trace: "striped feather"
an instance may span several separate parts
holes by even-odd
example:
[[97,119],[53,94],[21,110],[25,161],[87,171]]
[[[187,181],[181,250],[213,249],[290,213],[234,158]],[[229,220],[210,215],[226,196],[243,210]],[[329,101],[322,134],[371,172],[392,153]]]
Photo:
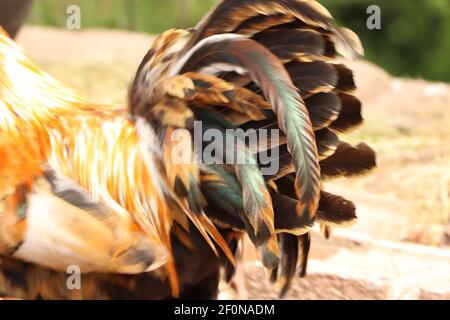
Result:
[[[234,150],[230,150],[236,157],[237,162],[234,166],[237,183],[232,176],[222,169],[214,169],[209,166],[209,181],[205,181],[210,184],[210,192],[215,190],[211,190],[211,181],[218,172],[227,177],[218,182],[224,184],[230,184],[231,190],[225,195],[233,197],[234,201],[239,201],[239,198],[234,198],[232,191],[239,192],[237,185],[241,188],[243,213],[241,211],[241,218],[246,225],[249,234],[252,240],[263,252],[263,257],[269,255],[271,251],[273,256],[278,256],[278,251],[276,243],[273,239],[275,238],[274,221],[274,215],[271,200],[265,181],[253,156],[245,147],[243,148],[233,144]],[[208,115],[211,122],[211,114],[214,118],[214,113],[203,110],[202,114],[203,128],[208,129],[214,128],[220,130],[225,138],[234,141],[235,136],[227,131],[219,123],[209,122],[205,119]],[[224,154],[216,154],[216,157],[226,159],[228,150],[225,145],[224,150]],[[239,209],[238,205],[235,209]]]
[[345,133],[355,129],[359,127],[363,123],[362,112],[362,106],[360,100],[354,96],[347,94],[342,93],[338,95],[342,105],[340,114],[330,125],[330,129],[339,132]]
[[338,73],[332,65],[321,61],[317,61],[306,63],[296,61],[285,65],[296,87],[299,88],[301,95],[305,100],[315,94],[322,92],[326,93],[334,90],[338,83],[339,79]]
[[336,94],[332,93],[321,93],[314,95],[304,101],[310,115],[312,124],[315,131],[323,129],[327,127],[337,120],[341,114],[342,108],[342,103],[340,99]]
[[283,29],[279,30],[269,30],[259,33],[251,38],[263,45],[274,53],[278,58],[284,62],[293,60],[294,59],[304,59],[308,57],[314,57],[324,55],[326,50],[324,37],[319,33],[313,30],[291,29]]
[[[190,43],[196,43],[212,35],[217,34],[229,33],[234,31],[247,20],[260,16],[267,16],[280,14],[284,16],[292,16],[314,26],[328,28],[332,23],[332,18],[329,12],[316,1],[280,0],[223,0],[197,25],[195,35]],[[263,28],[272,25],[267,20],[262,24]],[[272,20],[274,25],[280,23],[280,20]]]
[[198,70],[212,64],[222,63],[246,70],[254,81],[261,87],[266,98],[271,104],[274,111],[277,116],[280,129],[284,131],[287,137],[289,149],[293,157],[297,173],[296,191],[301,204],[298,209],[299,213],[307,211],[310,216],[314,216],[318,203],[318,196],[320,188],[320,179],[317,150],[315,143],[315,139],[309,115],[303,101],[283,66],[275,56],[266,49],[254,41],[231,35],[223,35],[205,39],[191,50],[183,59],[179,61],[172,71],[174,73],[181,73]]

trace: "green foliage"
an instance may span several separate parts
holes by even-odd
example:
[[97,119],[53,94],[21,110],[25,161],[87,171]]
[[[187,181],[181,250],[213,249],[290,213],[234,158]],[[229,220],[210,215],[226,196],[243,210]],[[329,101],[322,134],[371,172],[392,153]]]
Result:
[[[342,25],[348,26],[360,35],[366,50],[366,57],[395,75],[404,76],[415,76],[435,80],[450,81],[450,0],[320,0],[329,9]],[[195,25],[199,18],[211,8],[218,0],[35,0],[30,23],[64,27],[67,16],[65,12],[68,5],[75,4],[80,5],[82,12],[82,27],[118,28],[155,33],[174,27],[190,27]],[[368,15],[366,11],[368,6],[374,4],[379,5],[382,13],[382,30],[369,30],[366,26]]]
[[[422,77],[434,80],[450,81],[450,0],[445,0],[322,0],[321,2],[330,10],[340,23],[349,27],[359,34],[366,49],[366,58],[376,63],[396,75],[402,76],[406,75]],[[381,9],[382,30],[369,30],[365,24],[369,16],[366,12],[367,8],[373,4],[378,5]]]
[[82,21],[82,27],[85,28],[99,27],[104,28],[119,28],[154,33],[158,33],[173,27],[191,27],[195,25],[199,18],[215,4],[217,0],[35,0],[30,20],[31,23],[62,27],[66,25],[66,8],[70,5],[77,5],[81,7]]

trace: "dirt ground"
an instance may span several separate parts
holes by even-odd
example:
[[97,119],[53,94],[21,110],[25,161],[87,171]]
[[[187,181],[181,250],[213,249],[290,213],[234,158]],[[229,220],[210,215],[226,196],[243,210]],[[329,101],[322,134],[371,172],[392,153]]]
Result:
[[[343,139],[353,143],[364,141],[376,149],[378,156],[378,169],[371,175],[349,181],[343,179],[326,184],[326,190],[342,195],[354,201],[358,208],[359,222],[349,230],[357,234],[369,235],[374,239],[411,242],[434,246],[450,245],[450,85],[442,83],[433,83],[418,79],[394,78],[378,67],[365,61],[347,62],[354,71],[360,97],[364,104],[365,125]],[[50,73],[60,80],[76,88],[81,94],[95,102],[121,105],[125,105],[127,86],[152,40],[150,35],[107,30],[69,31],[37,27],[25,27],[19,36],[18,43]]]

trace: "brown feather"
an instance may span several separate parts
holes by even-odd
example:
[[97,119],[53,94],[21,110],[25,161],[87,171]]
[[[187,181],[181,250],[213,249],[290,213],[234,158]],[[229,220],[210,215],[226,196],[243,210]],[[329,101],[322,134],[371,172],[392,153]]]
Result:
[[316,221],[327,226],[345,226],[353,224],[357,220],[356,212],[356,208],[352,201],[347,200],[340,196],[335,195],[322,191],[321,194],[321,199],[319,203],[319,209],[316,217]]
[[[230,33],[236,30],[246,21],[261,15],[268,16],[280,14],[287,16],[293,16],[305,22],[314,26],[327,28],[332,26],[332,18],[329,12],[325,8],[315,1],[277,0],[222,0],[197,26],[195,35],[191,40],[189,46],[213,34]],[[271,26],[267,19],[260,25],[265,28]],[[252,24],[254,28],[258,24]],[[271,20],[278,25],[277,21]]]
[[284,14],[274,14],[270,15],[261,15],[255,16],[246,20],[232,32],[245,35],[253,35],[262,30],[266,30],[273,26],[278,25],[282,23],[287,23],[293,21],[295,18],[292,16]]
[[351,93],[355,91],[356,87],[352,70],[348,69],[345,65],[341,64],[334,64],[334,67],[337,69],[338,73],[338,82],[335,91],[347,93]]
[[292,285],[292,281],[297,269],[298,256],[299,250],[299,244],[298,237],[294,235],[283,233],[282,232],[279,236],[281,255],[280,263],[278,269],[278,276],[281,287],[280,297],[282,298],[288,293],[291,286]]
[[307,99],[313,95],[322,92],[331,92],[337,86],[339,78],[338,72],[336,70],[333,65],[320,61],[316,61],[308,63],[296,62],[287,63],[286,67],[295,85],[300,91],[303,99]]
[[279,128],[286,134],[288,147],[293,157],[297,172],[296,190],[300,201],[298,211],[306,210],[313,216],[317,208],[320,183],[317,148],[314,142],[314,135],[308,112],[303,102],[281,62],[268,50],[253,40],[225,36],[222,41],[215,41],[207,42],[193,49],[180,64],[180,72],[182,73],[193,70],[197,70],[215,63],[221,63],[225,62],[246,69],[252,78],[262,89],[274,112],[277,116]]
[[363,123],[362,112],[362,106],[360,100],[354,96],[342,93],[338,95],[342,106],[341,111],[337,119],[331,123],[330,128],[331,129],[338,132],[348,132],[357,128]]
[[271,108],[270,104],[265,101],[263,97],[245,88],[234,85],[214,76],[192,72],[191,72],[184,74],[193,80],[197,94],[191,103],[199,104],[202,106],[226,106],[239,113],[247,115],[249,120],[259,120],[263,119],[267,116],[262,110]]
[[355,147],[345,142],[340,142],[337,149],[333,155],[326,159],[320,162],[322,177],[325,178],[332,178],[344,176],[347,177],[355,176],[364,174],[373,169],[376,165],[376,154],[370,147],[363,143],[360,144]]
[[333,154],[338,146],[339,142],[339,139],[337,135],[332,131],[326,128],[320,130],[315,132],[316,140],[317,147],[320,159],[324,159],[327,158]]
[[257,34],[252,38],[257,41],[269,49],[283,61],[288,61],[299,58],[303,59],[308,56],[320,56],[325,54],[326,47],[325,46],[325,40],[320,33],[312,30],[292,29],[282,29],[280,30],[268,30]]
[[305,100],[305,103],[308,109],[310,115],[314,130],[316,131],[328,127],[332,123],[337,120],[341,113],[342,107],[342,102],[336,94],[332,93],[319,93]]
[[299,215],[297,211],[298,201],[295,199],[275,192],[271,194],[274,207],[275,217],[275,228],[278,233],[284,232],[297,235],[301,235],[306,233],[313,226],[314,220],[310,218],[308,214]]
[[299,245],[301,249],[300,272],[300,277],[305,277],[307,273],[308,261],[311,244],[311,237],[310,232],[306,234],[299,237]]

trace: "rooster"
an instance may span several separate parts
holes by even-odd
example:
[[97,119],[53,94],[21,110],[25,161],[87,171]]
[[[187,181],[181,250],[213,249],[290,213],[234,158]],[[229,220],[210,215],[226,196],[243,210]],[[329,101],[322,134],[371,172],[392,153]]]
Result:
[[[0,35],[0,237],[0,294],[27,299],[212,299],[217,297],[221,269],[229,281],[235,272],[237,249],[244,236],[249,236],[272,280],[279,284],[281,297],[287,294],[294,278],[306,274],[312,226],[319,223],[327,238],[334,227],[348,225],[356,221],[356,210],[353,202],[324,191],[323,180],[361,175],[375,167],[375,152],[365,144],[354,146],[340,140],[337,135],[362,125],[361,103],[353,94],[355,87],[352,71],[336,61],[338,54],[351,59],[363,55],[361,43],[352,31],[336,26],[330,13],[315,0],[223,0],[192,30],[168,30],[157,37],[138,68],[129,90],[128,110],[89,103],[44,72],[22,52],[6,34]],[[275,129],[281,133],[278,140],[267,138],[256,145],[220,143],[215,159],[224,160],[233,152],[246,161],[237,163],[199,161],[198,156],[204,154],[209,144],[195,144],[195,135],[211,129],[226,138],[231,130]],[[67,269],[74,265],[81,271],[81,287],[70,290],[67,285]],[[276,164],[279,170],[263,175],[264,166]],[[278,155],[266,163],[261,154],[265,152]],[[176,156],[180,150],[191,161],[180,161]]]

